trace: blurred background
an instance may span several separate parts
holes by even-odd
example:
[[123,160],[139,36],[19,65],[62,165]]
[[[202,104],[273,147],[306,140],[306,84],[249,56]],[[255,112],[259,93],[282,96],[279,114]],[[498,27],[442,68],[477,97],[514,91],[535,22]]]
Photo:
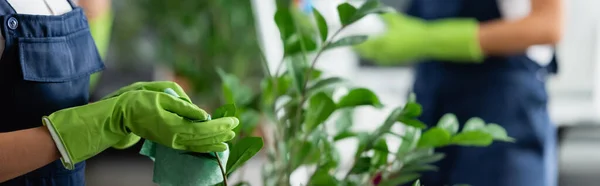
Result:
[[[91,21],[110,12],[109,21],[105,25],[110,35],[95,37],[100,42],[106,42],[105,63],[107,68],[101,75],[92,95],[92,102],[121,87],[137,81],[170,80],[178,82],[193,96],[194,102],[209,111],[220,106],[220,80],[214,67],[219,67],[242,78],[243,83],[257,87],[262,76],[260,62],[262,49],[266,60],[273,66],[280,60],[282,53],[277,28],[273,20],[275,9],[275,0],[184,0],[175,1],[155,0],[134,0],[120,1],[100,0],[79,0]],[[600,10],[600,1],[584,0],[563,1],[566,6],[566,31],[558,48],[559,73],[549,79],[550,109],[552,119],[561,130],[556,134],[559,138],[560,186],[591,186],[600,184]],[[408,67],[378,67],[358,57],[348,48],[340,48],[325,53],[318,64],[324,71],[350,79],[354,83],[374,90],[384,102],[394,105],[403,104],[412,84],[412,69]],[[138,186],[152,185],[152,161],[138,154],[140,144],[126,150],[108,150],[88,161],[87,182],[89,186],[118,185]],[[312,4],[323,14],[330,28],[340,28],[336,7],[343,0],[312,0]],[[378,127],[370,125],[374,118],[383,120],[391,108],[382,110],[360,109],[354,116],[360,129],[372,129]],[[368,16],[341,34],[372,33],[382,31],[383,25],[376,17]],[[247,180],[256,185],[261,185],[260,168],[264,157],[260,154],[246,165],[247,169],[243,175],[233,178]],[[401,10],[408,0],[384,0],[386,4]],[[347,150],[351,155],[352,148],[341,148],[342,154]],[[301,8],[306,1],[294,1]],[[298,179],[307,176],[299,174]],[[350,0],[357,3],[361,0]]]

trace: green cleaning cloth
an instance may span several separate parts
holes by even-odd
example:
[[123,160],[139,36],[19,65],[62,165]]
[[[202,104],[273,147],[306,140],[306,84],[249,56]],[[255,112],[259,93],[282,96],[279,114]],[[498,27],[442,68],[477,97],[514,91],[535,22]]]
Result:
[[[223,175],[214,153],[204,153],[199,156],[197,152],[195,155],[188,154],[189,152],[178,150],[147,140],[146,139],[140,151],[140,154],[147,156],[154,161],[153,182],[161,186],[212,186],[223,182]],[[225,169],[229,155],[229,150],[228,147],[226,151],[217,153],[224,169]],[[170,88],[165,90],[165,92],[176,97],[179,97],[175,91]]]
[[[203,155],[207,156],[199,156],[187,154],[185,151],[177,150],[158,144],[146,139],[140,151],[140,154],[147,156],[154,161],[153,182],[161,186],[212,186],[221,183],[223,180],[221,170],[213,153]],[[229,150],[217,153],[218,154],[224,168],[227,163],[227,160],[229,156]]]

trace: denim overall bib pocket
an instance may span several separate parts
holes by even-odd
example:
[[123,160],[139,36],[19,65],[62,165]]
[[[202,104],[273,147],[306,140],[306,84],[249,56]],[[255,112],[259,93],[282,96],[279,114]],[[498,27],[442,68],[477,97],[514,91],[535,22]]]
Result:
[[[14,131],[42,126],[41,118],[58,110],[87,104],[89,97],[89,81],[90,75],[104,69],[104,65],[99,55],[90,33],[86,17],[82,9],[69,2],[74,9],[70,12],[56,16],[17,14],[6,0],[0,0],[0,11],[4,11],[0,17],[2,33],[5,39],[5,47],[0,62],[0,85],[3,90],[0,94],[0,99],[8,109],[0,114],[0,118],[12,118],[0,124],[0,132]],[[37,170],[0,184],[0,186],[81,186],[85,185],[85,162],[78,163],[72,171],[64,168],[61,162],[57,160]]]

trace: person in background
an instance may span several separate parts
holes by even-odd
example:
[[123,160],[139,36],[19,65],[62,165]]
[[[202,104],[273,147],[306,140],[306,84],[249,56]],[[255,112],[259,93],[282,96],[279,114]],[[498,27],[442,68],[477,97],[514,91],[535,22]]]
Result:
[[[4,87],[0,95],[0,100],[7,109],[0,112],[0,156],[0,186],[85,186],[85,160],[111,147],[120,149],[130,147],[142,138],[176,149],[197,152],[218,152],[225,151],[227,147],[223,142],[231,140],[235,135],[233,129],[240,123],[235,117],[228,117],[211,120],[207,113],[193,104],[179,85],[169,81],[146,82],[138,82],[122,88],[96,102],[88,104],[89,95],[90,75],[104,69],[104,65],[95,42],[90,33],[90,25],[82,9],[70,0],[0,0],[0,29],[2,29],[0,68],[0,86]],[[174,97],[164,91],[171,90],[181,97]]]
[[431,126],[435,125],[444,113],[455,113],[462,124],[472,117],[479,117],[490,123],[497,123],[503,126],[511,137],[517,140],[513,143],[495,143],[485,148],[452,146],[438,150],[447,156],[437,164],[439,171],[425,173],[421,179],[423,185],[436,186],[458,184],[467,184],[477,186],[557,186],[556,131],[548,116],[547,107],[548,96],[545,87],[546,76],[557,71],[552,45],[560,41],[563,23],[561,0],[412,0],[405,13],[388,13],[381,16],[387,25],[387,31],[356,47],[357,52],[364,57],[385,65],[416,63],[414,89],[418,101],[423,107],[422,121]]

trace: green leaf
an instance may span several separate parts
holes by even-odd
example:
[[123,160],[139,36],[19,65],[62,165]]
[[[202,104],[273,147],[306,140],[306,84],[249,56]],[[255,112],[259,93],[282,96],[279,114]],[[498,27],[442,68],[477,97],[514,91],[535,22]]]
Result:
[[317,44],[315,40],[312,35],[304,33],[299,33],[301,34],[296,34],[291,36],[291,37],[284,41],[284,47],[285,55],[287,56],[298,55],[296,54],[303,55],[307,55],[303,53],[306,52],[311,52],[316,50],[317,48]]
[[230,149],[230,153],[226,168],[228,174],[232,172],[236,169],[240,167],[262,149],[263,145],[263,140],[259,137],[246,137],[241,139]]
[[337,6],[338,14],[338,16],[343,26],[349,25],[349,24],[353,23],[353,18],[357,10],[355,7],[348,3],[344,3]]
[[335,110],[336,106],[332,99],[324,93],[319,93],[309,98],[309,109],[307,110],[305,124],[305,129],[307,132],[311,132],[321,124],[326,121]]
[[412,186],[421,186],[420,180],[416,180],[413,184]]
[[493,136],[484,131],[477,130],[474,130],[470,131],[462,132],[452,137],[452,139],[451,143],[453,144],[465,146],[489,146],[493,141]]
[[402,112],[402,116],[409,118],[414,118],[420,116],[422,112],[422,106],[419,104],[418,103],[408,102],[405,106]]
[[342,109],[338,111],[340,113],[336,121],[335,128],[336,126],[336,134],[340,135],[339,134],[341,133],[346,132],[352,127],[353,123],[353,117],[354,109],[348,108],[344,109]]
[[242,84],[237,76],[224,72],[222,69],[218,68],[216,70],[220,77],[222,81],[222,89],[225,101],[227,104],[246,105],[251,101],[253,97],[251,88]]
[[236,108],[235,104],[226,104],[216,109],[214,114],[212,115],[213,119],[225,117],[235,117],[236,115]]
[[375,151],[372,160],[371,165],[376,168],[381,167],[379,166],[387,165],[389,151],[387,143],[385,139],[386,138],[379,138],[375,143],[374,147],[373,148]]
[[368,145],[370,145],[378,138],[384,134],[389,133],[391,129],[392,126],[396,123],[396,119],[401,115],[402,109],[400,108],[395,108],[386,119],[382,125],[376,129],[374,133],[370,135],[367,141],[366,140],[367,145],[364,150],[368,150],[372,147]]
[[338,134],[334,137],[334,141],[338,141],[344,139],[352,137],[357,136],[357,134],[353,132],[349,131],[346,131],[342,132]]
[[408,97],[407,102],[410,103],[415,103],[417,102],[416,98],[416,94],[413,92],[411,92]]
[[393,8],[385,6],[382,4],[377,0],[367,0],[357,11],[355,17],[356,21],[367,15],[372,14],[379,14],[388,12],[392,11],[396,11]]
[[283,41],[285,41],[293,35],[295,34],[296,30],[296,28],[294,24],[294,20],[289,8],[285,7],[281,7],[277,9],[277,10],[274,17],[275,21],[280,33],[280,35]]
[[409,164],[401,168],[400,172],[401,174],[406,173],[424,172],[429,171],[437,171],[439,168],[435,166],[426,164],[419,164],[413,163],[415,164]]
[[411,126],[420,129],[424,129],[428,127],[422,122],[417,119],[413,119],[402,116],[401,115],[398,119],[398,121],[402,123],[407,126]]
[[323,48],[323,50],[327,50],[339,47],[350,46],[356,45],[365,42],[368,38],[368,36],[360,35],[358,36],[350,36],[343,38],[340,39],[334,42],[327,45]]
[[365,88],[358,88],[351,90],[348,94],[341,98],[339,102],[338,103],[338,108],[354,107],[359,106],[366,105],[370,105],[379,108],[383,107],[377,95],[370,90]]
[[337,77],[332,77],[330,78],[322,79],[310,87],[308,88],[307,93],[308,95],[312,95],[321,91],[325,89],[334,85],[339,84],[345,82],[345,80],[341,78]]
[[446,114],[438,121],[437,126],[437,127],[441,128],[447,131],[452,135],[456,134],[458,132],[459,128],[459,124],[457,119],[455,115],[453,114]]
[[405,164],[418,164],[418,161],[423,158],[432,156],[435,154],[433,148],[423,148],[421,149],[417,149],[414,151],[410,152],[405,156],[402,159]]
[[317,26],[319,30],[320,36],[322,42],[326,41],[328,36],[328,26],[326,21],[320,12],[315,8],[312,9],[313,13],[313,14],[316,20]]
[[[371,145],[371,135],[365,132],[359,132],[361,133],[357,133],[358,145],[355,155],[355,158],[358,159],[362,153],[368,150],[372,147],[368,146]],[[378,134],[377,136],[379,136]]]
[[353,167],[350,171],[351,174],[360,174],[368,172],[370,167],[371,159],[370,157],[362,157],[358,159],[357,159],[354,166]]
[[416,146],[421,136],[421,130],[413,127],[405,127],[405,132],[402,139],[400,146],[398,149],[398,154],[404,154],[413,150]]
[[291,158],[290,162],[292,170],[294,170],[302,165],[307,164],[312,164],[317,163],[321,155],[321,153],[318,149],[316,144],[310,141],[301,141],[297,140],[292,146],[291,144],[292,148],[291,154],[292,152],[294,154]]
[[242,181],[244,182],[240,182],[234,185],[235,186],[251,186],[248,182]]
[[240,125],[237,126],[241,126],[241,131],[246,134],[250,134],[254,131],[260,120],[260,113],[256,111],[252,110],[247,110],[243,112],[242,112],[239,118],[240,120]]
[[410,165],[414,164],[421,165],[434,163],[441,160],[445,157],[445,155],[441,153],[433,153],[435,154],[430,154],[419,157],[415,159],[412,160],[414,161],[407,161],[406,164],[407,166]]
[[472,117],[474,118],[471,118],[466,122],[464,128],[463,126],[462,132],[478,130],[484,130],[485,126],[485,122],[480,118],[476,117]]
[[305,65],[305,63],[303,62],[299,62],[290,60],[286,62],[287,70],[287,71],[290,75],[294,88],[298,94],[303,90],[304,83],[305,79],[306,71],[303,70]]
[[332,141],[327,140],[325,135],[321,140],[323,147],[323,154],[321,163],[320,168],[327,170],[336,169],[341,161],[341,157],[335,145]]
[[423,134],[420,139],[418,145],[416,146],[420,148],[433,147],[439,147],[444,146],[450,143],[451,137],[450,133],[447,131],[441,128],[437,127],[433,127],[431,128],[425,132]]
[[515,139],[508,136],[506,131],[504,128],[497,124],[492,124],[494,123],[486,125],[485,130],[488,134],[492,135],[493,139],[496,140],[508,142],[514,142],[515,140]]
[[380,186],[395,186],[404,184],[409,183],[419,178],[422,175],[415,173],[412,174],[406,174],[400,175],[397,177],[386,180],[385,180],[378,185]]
[[328,170],[324,169],[317,169],[313,174],[309,180],[308,186],[309,185],[322,185],[333,186],[340,185],[338,180],[330,174]]

